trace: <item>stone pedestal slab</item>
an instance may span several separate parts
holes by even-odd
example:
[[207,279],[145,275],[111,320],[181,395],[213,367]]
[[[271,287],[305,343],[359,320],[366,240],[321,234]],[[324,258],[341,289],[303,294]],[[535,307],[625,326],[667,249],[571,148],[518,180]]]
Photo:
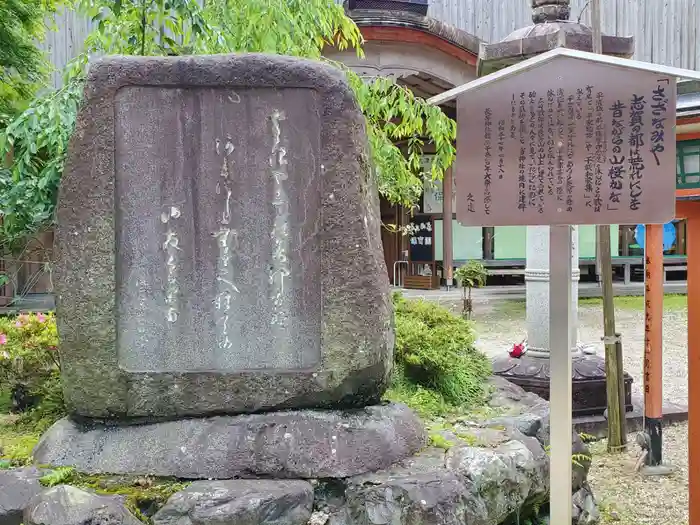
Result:
[[235,416],[224,416],[137,425],[110,425],[82,424],[68,418],[61,420],[48,430],[33,452],[36,463],[54,466],[71,466],[82,472],[166,476],[188,479],[273,478],[343,478],[383,469],[425,447],[426,437],[422,421],[404,405],[386,404],[348,411],[307,410]]

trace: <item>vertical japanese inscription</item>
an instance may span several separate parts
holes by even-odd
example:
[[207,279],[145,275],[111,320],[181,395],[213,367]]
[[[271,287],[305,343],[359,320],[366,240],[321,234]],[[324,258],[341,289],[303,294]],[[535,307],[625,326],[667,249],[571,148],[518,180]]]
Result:
[[273,181],[273,199],[272,203],[275,211],[274,216],[273,228],[271,233],[272,247],[272,263],[269,276],[271,288],[273,310],[271,319],[271,323],[278,328],[285,328],[289,313],[285,307],[285,279],[290,276],[290,272],[288,256],[289,248],[289,201],[285,184],[288,178],[287,167],[288,162],[285,157],[287,153],[282,134],[282,124],[286,119],[285,113],[275,109],[270,118],[272,124],[273,144],[269,162]]
[[524,212],[528,206],[527,202],[526,183],[526,145],[526,120],[527,116],[526,107],[525,94],[523,91],[520,95],[518,118],[519,116],[518,136],[519,144],[518,167],[518,208]]
[[215,321],[218,328],[217,333],[217,346],[224,351],[230,349],[234,346],[229,332],[233,294],[241,293],[235,283],[235,270],[233,262],[233,256],[236,251],[238,239],[238,232],[231,228],[231,218],[232,180],[229,159],[234,150],[231,137],[227,135],[224,145],[218,137],[215,141],[215,150],[217,157],[222,158],[222,166],[215,189],[215,193],[223,204],[222,208],[218,217],[219,229],[211,234],[217,244],[218,252],[216,271],[216,295],[214,301],[214,307],[217,313]]
[[493,112],[490,108],[486,108],[484,112],[484,208],[486,215],[490,215],[491,211],[491,206],[492,200],[491,195],[492,173],[492,135],[493,119],[492,121]]
[[644,160],[640,152],[645,145],[644,132],[644,113],[647,102],[644,95],[633,94],[630,103],[630,117],[629,124],[630,128],[629,145],[629,181],[630,209],[636,211],[641,207],[641,199],[643,192],[642,183],[645,167]]
[[611,120],[611,134],[612,150],[609,157],[610,167],[608,172],[609,184],[609,196],[607,206],[608,210],[618,210],[620,205],[623,189],[626,183],[626,156],[623,149],[625,141],[623,137],[626,125],[625,112],[626,106],[621,100],[617,100],[611,105],[610,110],[612,115]]
[[174,222],[181,217],[181,213],[178,207],[167,205],[166,210],[161,213],[161,221],[167,228],[165,234],[165,239],[162,247],[166,255],[166,287],[165,291],[166,313],[166,318],[169,323],[176,323],[179,313],[179,297],[180,289],[178,279],[178,252],[181,251],[178,234],[174,226]]
[[584,171],[585,175],[584,184],[584,193],[585,205],[589,208],[593,206],[594,183],[595,170],[594,161],[594,138],[595,134],[594,127],[594,103],[593,90],[592,86],[586,86],[586,109],[585,132],[585,158]]
[[539,213],[544,213],[545,199],[545,184],[546,162],[546,115],[544,97],[539,97],[537,105],[537,153],[536,157],[537,171],[537,208]]
[[531,208],[537,208],[538,195],[537,160],[537,107],[536,105],[537,95],[536,91],[530,91],[528,95],[529,107],[529,113],[528,140],[529,146],[528,169],[528,206]]
[[505,172],[505,151],[506,129],[506,119],[501,119],[498,123],[498,180],[503,179]]
[[596,92],[595,105],[595,140],[594,171],[594,212],[599,213],[603,206],[603,198],[602,194],[603,188],[603,170],[606,162],[607,148],[604,113],[605,100],[603,92]]
[[577,109],[575,96],[571,93],[567,99],[567,132],[566,155],[567,159],[566,168],[566,208],[567,212],[573,211],[573,181],[574,161],[576,138],[576,123]]
[[653,154],[656,165],[660,165],[659,153],[665,152],[665,124],[667,116],[668,106],[669,101],[666,89],[670,83],[669,79],[661,79],[657,81],[657,87],[653,90],[651,108],[652,118],[651,122],[652,126],[650,138],[651,142],[651,153]]
[[556,171],[557,175],[556,180],[556,193],[557,203],[564,202],[565,187],[564,168],[564,157],[563,142],[565,135],[565,122],[566,116],[565,109],[566,99],[564,89],[558,88],[556,93],[557,113],[557,132],[558,138],[557,150]]
[[551,88],[547,93],[547,170],[548,192],[548,196],[554,196],[555,180],[555,162],[556,136],[557,128],[555,118],[555,91]]

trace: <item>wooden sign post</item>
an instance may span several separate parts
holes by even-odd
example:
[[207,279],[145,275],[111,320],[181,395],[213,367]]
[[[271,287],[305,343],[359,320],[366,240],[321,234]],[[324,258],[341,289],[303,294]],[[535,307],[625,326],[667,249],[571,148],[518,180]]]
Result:
[[432,98],[435,105],[454,98],[458,100],[457,155],[455,177],[457,192],[457,219],[465,226],[550,225],[550,419],[551,423],[550,520],[556,524],[572,522],[572,439],[571,324],[572,225],[639,224],[662,224],[672,219],[675,211],[675,140],[676,78],[700,76],[693,72],[567,49],[557,49]]

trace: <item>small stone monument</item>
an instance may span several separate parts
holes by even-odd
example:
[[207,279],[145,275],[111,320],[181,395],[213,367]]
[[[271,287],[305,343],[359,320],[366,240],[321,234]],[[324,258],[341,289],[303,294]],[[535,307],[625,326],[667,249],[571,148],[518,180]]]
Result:
[[378,199],[367,156],[364,118],[340,70],[313,61],[264,55],[153,58],[111,57],[92,65],[60,192],[58,212],[56,290],[65,399],[72,417],[55,424],[34,452],[39,463],[70,465],[84,471],[224,478],[260,474],[279,477],[344,476],[384,467],[419,449],[425,441],[420,421],[403,406],[377,405],[389,381],[394,340],[388,279],[382,251]]

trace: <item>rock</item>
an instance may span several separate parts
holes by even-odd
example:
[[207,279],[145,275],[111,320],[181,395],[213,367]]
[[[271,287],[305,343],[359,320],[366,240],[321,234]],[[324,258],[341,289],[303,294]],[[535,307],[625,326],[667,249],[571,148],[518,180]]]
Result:
[[117,498],[96,495],[67,485],[63,485],[48,489],[37,495],[30,501],[24,512],[24,525],[142,525],[142,523],[123,506]]
[[523,442],[513,440],[499,446],[496,450],[471,447],[456,447],[447,452],[446,467],[460,474],[473,494],[481,498],[490,519],[495,523],[500,523],[523,506],[527,500],[546,494],[549,486],[547,460],[542,448],[536,457]]
[[586,481],[573,495],[572,499],[574,510],[574,514],[577,518],[573,521],[573,525],[597,525],[601,519],[600,513],[594,497],[589,485]]
[[194,482],[184,490],[173,495],[166,504],[153,518],[153,525],[215,525],[223,523],[229,523],[237,525],[306,525],[312,514],[313,500],[313,488],[310,483],[298,480],[230,480],[226,481],[204,481]]
[[517,414],[521,413],[531,407],[540,404],[543,400],[539,395],[527,392],[517,385],[500,376],[493,375],[489,378],[488,383],[492,390],[488,403],[490,407],[504,409]]
[[[535,395],[527,393],[520,387],[502,378],[491,381],[496,387],[497,396],[505,397],[513,401],[511,408],[513,415],[502,416],[494,418],[486,423],[491,427],[504,427],[512,432],[517,432],[529,437],[537,438],[543,447],[548,447],[550,442],[549,403]],[[584,459],[580,456],[586,456],[590,458],[590,450],[582,440],[576,431],[572,430],[572,454],[578,458],[573,466],[572,475],[572,485],[574,491],[578,490],[587,478],[591,463],[590,459]],[[519,399],[525,400],[523,406],[518,408],[517,404]],[[535,396],[540,401],[534,402],[528,397]]]
[[314,511],[308,521],[308,525],[326,525],[330,519],[330,514],[320,511]]
[[353,525],[463,525],[467,522],[471,525],[487,524],[488,515],[482,501],[471,493],[457,474],[444,468],[437,468],[431,472],[398,476],[381,473],[350,481],[347,491],[345,523]]
[[363,115],[342,71],[318,61],[273,55],[237,54],[176,57],[106,57],[91,65],[60,188],[57,210],[55,285],[65,403],[71,415],[100,419],[123,420],[146,418],[156,420],[305,408],[346,408],[378,403],[389,382],[394,342],[392,305],[380,231],[379,197],[369,156]]
[[33,497],[42,492],[45,488],[38,482],[44,473],[36,467],[5,470],[0,470],[0,515],[0,524],[5,525],[20,525],[22,522],[22,514],[24,509]]
[[307,410],[249,415],[216,417],[127,426],[85,426],[67,418],[56,423],[42,438],[33,453],[36,463],[58,466],[72,466],[82,472],[168,476],[189,479],[218,479],[266,477],[283,478],[344,478],[382,469],[420,450],[426,443],[424,423],[406,405],[384,404],[361,409],[342,411]]

